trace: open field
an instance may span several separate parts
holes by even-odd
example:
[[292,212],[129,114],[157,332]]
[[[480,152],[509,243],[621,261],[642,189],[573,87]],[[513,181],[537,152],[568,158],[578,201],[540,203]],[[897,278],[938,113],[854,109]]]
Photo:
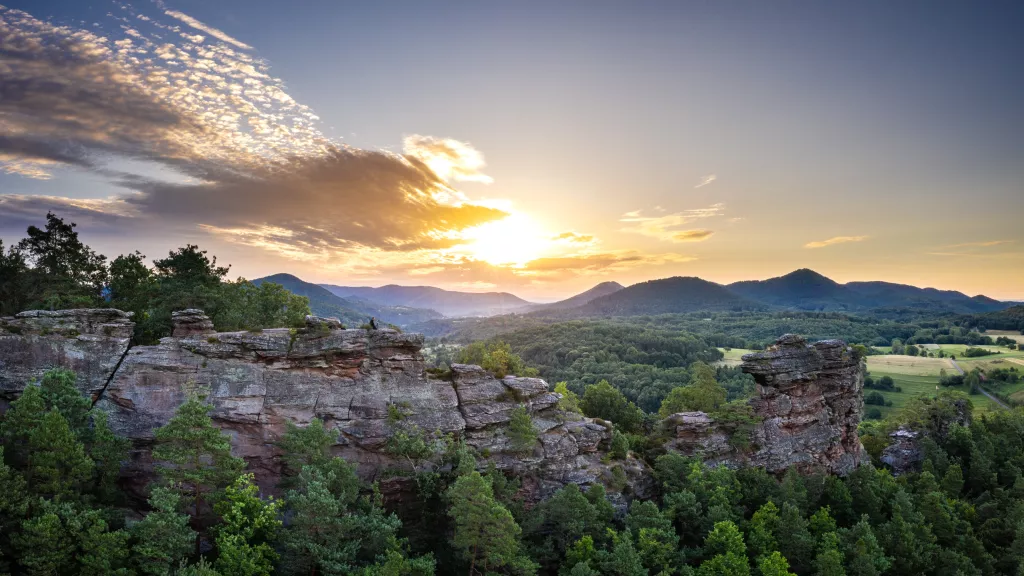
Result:
[[[915,357],[899,355],[887,355],[885,356],[868,356],[867,361],[867,369],[872,378],[876,381],[886,375],[893,379],[896,386],[900,388],[901,392],[879,391],[887,400],[892,402],[892,407],[879,407],[884,417],[898,411],[912,398],[923,395],[931,396],[943,390],[958,390],[967,393],[966,387],[946,388],[939,387],[939,374],[942,369],[953,375],[955,371],[948,359]],[[994,402],[982,395],[971,396],[976,413],[999,409]],[[865,405],[865,411],[874,406]],[[866,389],[864,394],[868,394],[872,391]]]
[[889,373],[920,376],[933,376],[937,379],[941,370],[953,371],[952,366],[948,360],[943,358],[917,357],[901,355],[889,355],[879,356],[867,356],[867,365],[869,372],[882,371]]
[[1016,331],[1002,330],[987,330],[984,334],[995,339],[1002,336],[1012,339],[1019,343],[1024,343],[1024,335]]
[[715,363],[716,366],[723,366],[734,367],[742,364],[742,356],[749,353],[755,352],[755,350],[732,348],[733,349],[719,348],[720,351],[723,352],[724,356],[723,360]]

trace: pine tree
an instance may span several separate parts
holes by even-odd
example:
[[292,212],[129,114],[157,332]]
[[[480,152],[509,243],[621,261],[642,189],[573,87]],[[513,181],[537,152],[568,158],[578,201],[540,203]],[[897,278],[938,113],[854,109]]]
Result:
[[[194,526],[201,527],[206,512],[204,507],[217,497],[218,493],[236,479],[244,467],[244,461],[230,455],[230,438],[215,428],[209,414],[212,407],[197,395],[192,395],[177,410],[175,416],[155,433],[157,443],[153,450],[153,459],[164,464],[158,466],[158,471],[169,487],[180,495],[185,506],[190,510]],[[197,534],[195,545],[198,556],[200,545],[200,538]]]
[[107,413],[97,410],[93,415],[93,426],[90,436],[90,442],[88,452],[95,465],[94,483],[95,491],[101,502],[108,503],[113,503],[117,501],[120,494],[117,484],[122,464],[126,460],[130,443],[127,439],[116,435],[109,427]]
[[512,410],[508,430],[510,444],[512,451],[519,453],[527,453],[532,452],[537,442],[538,436],[529,413],[524,406],[518,406]]
[[45,373],[40,384],[41,393],[48,410],[57,410],[67,421],[70,429],[81,442],[86,442],[89,430],[89,414],[93,404],[76,387],[76,375],[74,371],[63,369],[52,369]]
[[338,432],[334,430],[327,430],[320,419],[315,418],[305,427],[300,427],[286,420],[286,431],[277,444],[282,452],[282,460],[285,466],[285,471],[293,477],[298,475],[305,465],[322,465],[330,459],[329,448],[337,442]]
[[83,488],[89,485],[92,479],[94,466],[93,461],[86,455],[84,447],[71,430],[66,419],[57,410],[52,410],[43,417],[41,424],[30,433],[28,445],[31,455],[31,464],[28,470],[28,482],[30,490],[38,494],[58,500],[80,498]]
[[128,558],[128,533],[123,530],[110,531],[101,510],[83,509],[69,502],[56,502],[40,499],[36,514],[22,523],[21,528],[12,538],[15,547],[19,552],[19,562],[27,573],[35,575],[73,573],[85,576],[122,575],[126,576],[130,573],[125,565]]
[[12,402],[0,424],[0,437],[8,450],[7,457],[16,470],[24,470],[30,466],[31,453],[29,447],[29,438],[31,434],[42,422],[47,410],[40,386],[29,384],[24,389],[20,397]]
[[469,563],[469,575],[484,574],[493,569],[507,567],[530,573],[534,571],[531,561],[521,554],[519,539],[521,530],[507,509],[494,499],[491,486],[483,476],[475,471],[458,479],[446,492],[450,505],[449,514],[456,525],[452,543]]
[[835,532],[829,532],[822,535],[817,555],[815,559],[816,576],[847,576],[843,565],[843,556],[838,547],[838,538]]
[[264,500],[259,497],[253,474],[241,474],[225,491],[224,498],[217,503],[216,509],[222,519],[222,524],[218,526],[216,540],[218,555],[214,568],[224,576],[270,576],[274,561],[279,557],[270,545],[282,524],[277,515],[281,504],[273,499]]
[[134,541],[131,557],[138,573],[156,576],[168,576],[188,556],[197,535],[188,525],[189,517],[178,512],[180,496],[164,487],[155,487],[150,495],[149,503],[152,510],[140,521],[131,526],[130,531]]
[[0,500],[0,573],[6,573],[9,569],[3,554],[5,550],[11,550],[11,538],[14,534],[21,519],[25,517],[29,506],[29,502],[23,477],[16,471],[4,463],[4,448],[0,445]]
[[885,555],[884,551],[877,540],[866,515],[850,529],[843,533],[843,538],[847,571],[848,576],[878,576],[890,568],[891,562]]
[[648,572],[644,567],[640,556],[633,544],[632,536],[628,530],[623,533],[612,533],[612,549],[606,554],[601,562],[601,572],[605,574],[612,574],[618,576],[647,576]]

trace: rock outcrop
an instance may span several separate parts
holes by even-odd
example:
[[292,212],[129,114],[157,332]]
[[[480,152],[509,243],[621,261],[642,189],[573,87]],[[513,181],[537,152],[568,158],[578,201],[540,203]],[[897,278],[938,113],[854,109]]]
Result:
[[128,349],[134,324],[129,313],[111,309],[77,309],[53,311],[26,311],[11,317],[0,318],[0,409],[5,409],[7,403],[17,397],[27,382],[38,380],[48,369],[62,367],[77,372],[79,389],[96,401]]
[[[186,310],[174,315],[173,335],[156,345],[129,347],[133,325],[129,315],[113,309],[28,312],[0,320],[0,409],[49,368],[64,367],[77,371],[79,388],[94,399],[95,408],[108,412],[111,427],[133,441],[134,448],[125,486],[131,490],[144,486],[153,473],[150,452],[156,428],[166,424],[191,391],[202,391],[210,399],[214,423],[232,437],[233,453],[244,458],[264,489],[274,487],[282,470],[277,442],[289,424],[306,425],[316,417],[340,434],[333,452],[356,464],[362,478],[382,481],[383,489],[403,489],[393,473],[410,464],[388,445],[397,429],[460,438],[477,451],[480,467],[492,466],[523,476],[526,499],[541,499],[566,484],[604,483],[613,493],[622,490],[644,496],[653,484],[642,463],[631,458],[611,463],[606,457],[611,437],[611,425],[558,409],[560,397],[541,379],[509,376],[499,379],[477,366],[455,364],[445,375],[428,375],[421,352],[424,336],[388,330],[343,329],[337,320],[309,317],[304,328],[216,333],[201,310]],[[860,418],[862,379],[859,360],[841,341],[811,343],[786,335],[765,352],[744,356],[743,369],[755,377],[758,395],[750,402],[756,420],[747,442],[736,442],[736,425],[699,412],[675,414],[663,423],[672,432],[666,448],[728,465],[755,465],[776,473],[792,467],[847,473],[865,457],[856,430]],[[530,415],[538,439],[532,447],[515,446],[508,429],[514,411],[523,406]]]
[[[388,451],[387,440],[397,428],[460,437],[477,450],[481,466],[493,466],[529,477],[527,498],[541,498],[567,483],[588,484],[633,478],[639,491],[646,490],[641,466],[633,460],[618,464],[620,473],[600,458],[612,435],[606,426],[557,408],[559,395],[550,392],[542,379],[508,376],[499,380],[477,366],[455,365],[444,378],[427,375],[421,351],[424,336],[388,330],[341,329],[337,319],[307,318],[306,328],[214,333],[208,318],[196,309],[174,314],[174,335],[153,346],[127,346],[133,325],[126,314],[106,309],[49,313],[25,313],[8,322],[0,337],[0,383],[13,399],[27,383],[51,367],[62,366],[78,371],[81,389],[97,397],[96,407],[107,412],[114,431],[133,440],[134,448],[127,487],[144,487],[152,471],[150,452],[155,429],[168,422],[191,391],[204,391],[213,406],[212,417],[216,425],[231,435],[233,453],[244,458],[262,486],[273,488],[281,472],[280,453],[276,444],[289,422],[302,426],[317,418],[340,433],[334,452],[357,465],[361,476],[372,481],[408,464]],[[513,450],[507,431],[512,410],[525,405],[539,438],[532,449]],[[63,327],[42,337],[39,332],[51,323]]]
[[755,377],[757,394],[750,402],[756,421],[748,439],[735,443],[735,424],[719,421],[701,411],[672,415],[666,422],[673,436],[667,448],[691,455],[699,455],[711,462],[736,466],[743,465],[760,466],[775,474],[789,468],[826,470],[838,474],[847,474],[867,458],[857,433],[863,405],[863,379],[859,357],[841,341],[830,340],[809,344],[801,337],[787,334],[763,352],[745,355],[742,370]]

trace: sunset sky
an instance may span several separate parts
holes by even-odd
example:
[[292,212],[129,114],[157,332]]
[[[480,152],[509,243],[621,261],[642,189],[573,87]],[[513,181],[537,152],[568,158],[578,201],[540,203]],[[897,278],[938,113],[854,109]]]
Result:
[[840,281],[885,280],[1024,301],[1024,4],[1017,2],[632,2],[275,2],[255,0],[109,2],[0,0],[0,236],[7,247],[50,210],[77,224],[84,241],[111,258],[137,249],[152,259],[188,242],[201,245],[248,279],[284,271],[310,281],[357,285],[424,284],[464,290],[507,290],[538,301],[563,297],[610,279],[624,284],[675,275],[698,276],[719,282],[772,277],[806,266]]

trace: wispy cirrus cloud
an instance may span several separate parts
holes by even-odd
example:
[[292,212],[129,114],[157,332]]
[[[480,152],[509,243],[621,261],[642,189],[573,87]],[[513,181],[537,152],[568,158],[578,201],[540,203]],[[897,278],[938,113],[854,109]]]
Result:
[[702,177],[699,182],[694,188],[701,188],[710,184],[717,180],[717,174],[710,174]]
[[963,248],[980,247],[978,248],[991,247],[1006,244],[1013,243],[1013,240],[994,240],[990,241],[983,241],[954,244],[945,246],[945,248]]
[[866,240],[869,236],[837,236],[821,241],[815,241],[809,242],[803,247],[813,249],[826,247],[839,244],[855,242],[860,242]]
[[686,229],[687,225],[700,220],[721,216],[724,212],[724,203],[717,203],[708,207],[688,210],[657,216],[643,216],[640,210],[629,212],[621,216],[620,221],[629,224],[620,231],[639,234],[665,241],[676,243],[702,241],[711,237],[714,232],[707,229]]

